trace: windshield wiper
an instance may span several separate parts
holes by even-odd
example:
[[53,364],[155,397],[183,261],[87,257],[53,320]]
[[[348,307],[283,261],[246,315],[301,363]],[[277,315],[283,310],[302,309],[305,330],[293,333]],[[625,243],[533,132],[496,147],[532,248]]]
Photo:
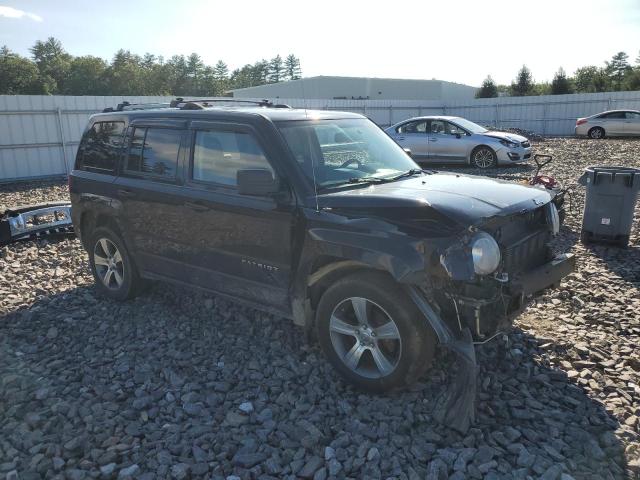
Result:
[[422,169],[411,169],[398,175],[385,179],[388,181],[393,181],[401,179],[401,178],[410,177],[414,175],[420,174],[424,173]]
[[378,177],[352,177],[347,180],[346,183],[350,184],[365,183],[384,183],[390,180],[384,178]]

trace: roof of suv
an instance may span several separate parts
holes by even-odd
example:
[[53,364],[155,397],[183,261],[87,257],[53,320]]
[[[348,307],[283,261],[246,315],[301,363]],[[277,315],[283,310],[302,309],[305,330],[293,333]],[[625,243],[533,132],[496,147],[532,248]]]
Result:
[[155,117],[189,117],[187,118],[214,116],[218,118],[226,116],[232,117],[245,116],[260,116],[275,121],[305,120],[308,119],[335,119],[364,118],[364,116],[355,113],[338,111],[318,110],[311,110],[287,108],[245,107],[213,107],[200,110],[185,110],[177,108],[164,108],[140,110],[117,111],[105,113],[97,114],[96,117],[117,115],[119,116],[123,114],[132,119],[136,118]]

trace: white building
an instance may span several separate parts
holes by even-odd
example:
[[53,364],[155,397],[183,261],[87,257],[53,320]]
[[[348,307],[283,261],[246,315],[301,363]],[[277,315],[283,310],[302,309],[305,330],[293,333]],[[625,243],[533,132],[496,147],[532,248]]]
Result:
[[405,100],[462,100],[473,99],[477,89],[471,86],[438,80],[421,80],[355,77],[316,76],[303,79],[232,90],[228,93],[237,98],[296,98],[319,99],[369,99],[373,100],[382,99]]

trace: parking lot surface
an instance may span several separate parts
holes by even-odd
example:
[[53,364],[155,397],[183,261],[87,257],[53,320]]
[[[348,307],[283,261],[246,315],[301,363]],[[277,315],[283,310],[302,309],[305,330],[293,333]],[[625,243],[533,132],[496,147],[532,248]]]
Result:
[[[159,283],[134,300],[119,304],[96,296],[86,256],[76,238],[52,238],[15,243],[0,249],[0,479],[69,478],[306,478],[489,479],[526,478],[561,479],[636,478],[640,467],[640,237],[638,208],[628,250],[579,243],[584,188],[576,187],[571,210],[556,242],[559,250],[577,254],[577,271],[535,301],[517,322],[507,342],[495,341],[479,347],[477,422],[465,436],[432,422],[431,413],[435,399],[452,378],[453,361],[441,352],[437,365],[410,391],[378,396],[360,393],[341,382],[314,344],[307,344],[302,331],[287,321],[209,295]],[[567,185],[574,184],[585,166],[602,164],[640,167],[640,141],[555,139],[534,143],[535,152],[554,154],[554,163],[545,170]],[[67,185],[59,181],[0,186],[0,207],[68,198]],[[531,175],[530,165],[487,172],[513,180]],[[477,170],[457,168],[457,172],[480,174]]]

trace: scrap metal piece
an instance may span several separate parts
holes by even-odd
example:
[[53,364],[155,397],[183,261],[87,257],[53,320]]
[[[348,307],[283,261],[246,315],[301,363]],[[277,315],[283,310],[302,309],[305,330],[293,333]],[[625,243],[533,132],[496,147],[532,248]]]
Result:
[[455,336],[448,326],[424,298],[416,287],[410,286],[408,290],[409,295],[435,332],[441,345],[456,353],[458,368],[457,374],[447,389],[437,398],[433,413],[434,419],[438,422],[465,434],[475,419],[475,403],[477,388],[477,367],[475,351],[472,334],[469,328],[462,329],[459,335]]
[[26,206],[8,209],[0,213],[0,245],[5,245],[14,241],[31,237],[52,234],[62,234],[71,233],[73,229],[71,214],[71,206],[70,202],[52,202],[42,204]]
[[474,344],[470,330],[466,327],[461,333],[460,338],[443,346],[456,353],[458,366],[458,372],[449,387],[440,396],[437,400],[433,412],[435,420],[462,433],[466,433],[471,425],[475,420],[475,403],[477,387],[477,365]]

